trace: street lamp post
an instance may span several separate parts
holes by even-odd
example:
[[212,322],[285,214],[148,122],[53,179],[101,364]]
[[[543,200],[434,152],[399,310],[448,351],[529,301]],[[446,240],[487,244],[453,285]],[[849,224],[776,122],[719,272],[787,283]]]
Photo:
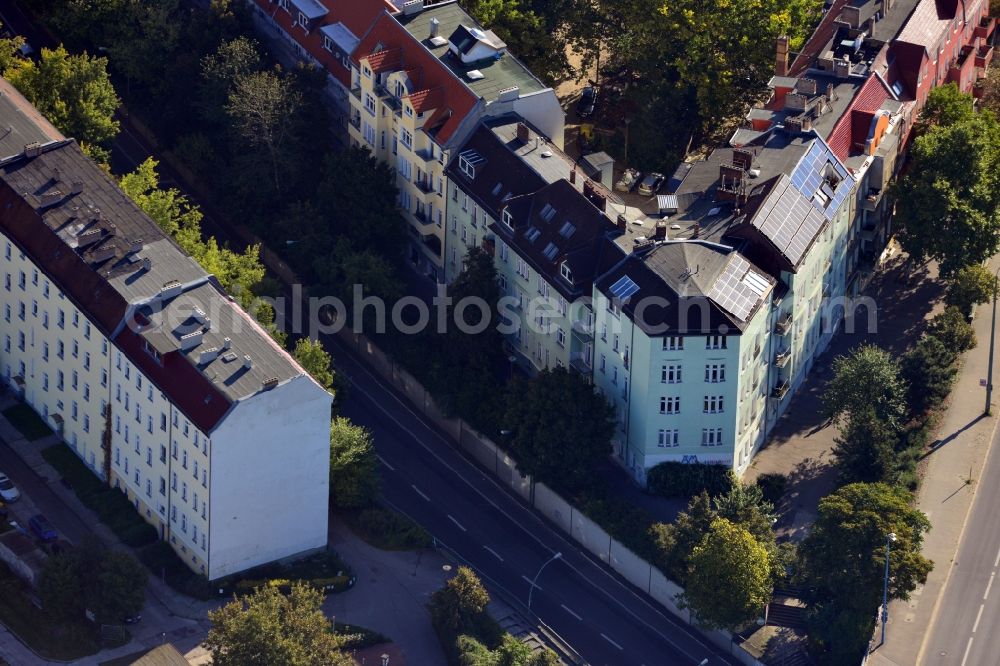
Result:
[[985,412],[985,416],[991,415],[991,404],[993,384],[992,385],[993,372],[994,354],[996,323],[997,298],[998,294],[998,280],[1000,280],[1000,268],[994,277],[992,313],[989,355]]
[[556,560],[561,559],[562,556],[561,552],[556,552],[553,556],[544,562],[539,569],[532,581],[529,590],[528,600],[527,605],[530,611],[533,593],[536,586],[536,582],[545,567]]
[[882,618],[881,643],[884,646],[886,633],[886,625],[888,617],[888,599],[887,599],[889,575],[889,559],[891,544],[896,541],[896,536],[894,532],[890,532],[887,536],[885,557],[884,580]]

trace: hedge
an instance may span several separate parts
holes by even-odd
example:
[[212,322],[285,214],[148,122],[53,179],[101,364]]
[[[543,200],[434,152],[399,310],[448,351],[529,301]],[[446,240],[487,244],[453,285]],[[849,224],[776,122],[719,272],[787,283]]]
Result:
[[647,478],[647,489],[650,493],[666,497],[692,497],[704,490],[714,497],[725,494],[732,488],[736,480],[732,472],[727,466],[711,464],[672,462],[661,463],[650,469]]

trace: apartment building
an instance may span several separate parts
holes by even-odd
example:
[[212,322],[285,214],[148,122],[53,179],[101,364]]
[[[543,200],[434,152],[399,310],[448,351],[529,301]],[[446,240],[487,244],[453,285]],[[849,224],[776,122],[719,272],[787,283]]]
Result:
[[[2,259],[0,375],[65,441],[95,474],[127,495],[140,514],[192,569],[214,579],[271,561],[325,547],[327,538],[329,416],[331,397],[222,290],[217,281],[180,250],[71,139],[54,138],[26,120],[30,108],[22,98],[13,107],[5,93],[0,114],[23,143],[17,152],[0,160],[0,248]],[[1,147],[10,152],[10,139]]]
[[642,484],[647,468],[666,460],[727,464],[742,473],[818,357],[825,350],[845,312],[838,298],[846,292],[844,264],[836,260],[847,248],[855,181],[815,130],[791,123],[769,129],[740,148],[718,148],[706,159],[692,165],[672,198],[676,211],[650,228],[628,226],[616,241],[628,257],[595,281],[593,304],[596,325],[594,383],[616,409],[619,430],[614,441],[615,456]]

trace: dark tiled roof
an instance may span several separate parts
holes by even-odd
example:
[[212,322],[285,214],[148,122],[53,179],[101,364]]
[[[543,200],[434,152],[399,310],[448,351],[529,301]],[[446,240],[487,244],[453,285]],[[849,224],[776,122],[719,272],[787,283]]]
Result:
[[0,158],[10,156],[21,152],[26,144],[35,142],[45,143],[64,139],[61,133],[44,118],[6,79],[0,78],[0,118],[4,119],[5,126],[0,133]]
[[[536,192],[511,199],[508,204],[511,208],[513,230],[501,221],[491,225],[491,229],[522,257],[565,297],[570,300],[589,293],[603,252],[608,249],[601,239],[620,234],[613,222],[569,183],[563,180],[545,186]],[[569,268],[573,279],[572,283],[561,276],[560,268],[564,261]]]

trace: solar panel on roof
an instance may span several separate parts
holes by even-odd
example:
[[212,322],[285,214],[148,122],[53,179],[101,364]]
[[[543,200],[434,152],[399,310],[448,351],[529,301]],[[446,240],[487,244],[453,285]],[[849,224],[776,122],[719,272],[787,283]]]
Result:
[[609,290],[614,298],[622,302],[624,302],[639,290],[638,286],[632,279],[627,276],[623,276],[611,286]]

